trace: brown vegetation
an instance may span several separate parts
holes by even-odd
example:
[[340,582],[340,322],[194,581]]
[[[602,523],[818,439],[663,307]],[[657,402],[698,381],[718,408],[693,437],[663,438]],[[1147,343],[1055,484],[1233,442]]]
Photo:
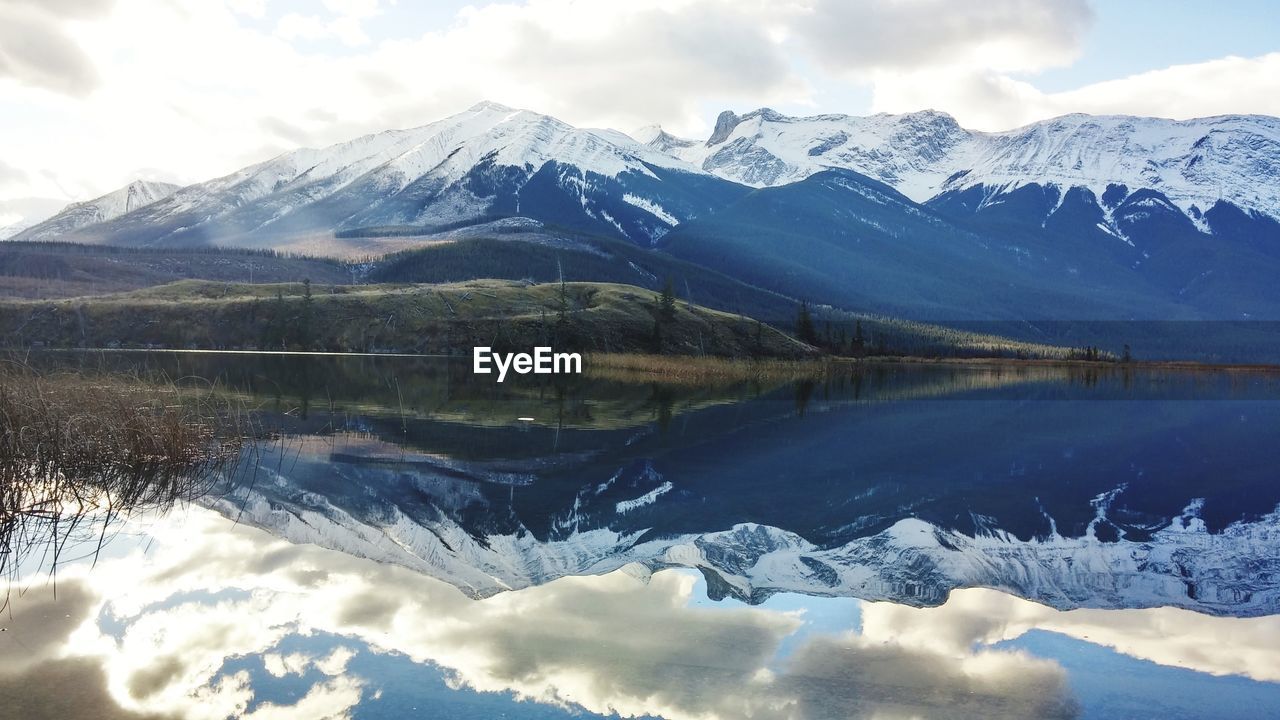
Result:
[[205,489],[217,471],[238,456],[240,441],[236,417],[213,393],[143,382],[135,378],[94,378],[73,374],[44,375],[10,361],[0,363],[0,574],[15,572],[18,560],[34,548],[44,548],[48,562],[55,568],[66,545],[85,527],[96,527],[102,535],[113,518],[139,510],[166,506],[195,497]]
[[713,382],[758,381],[779,381],[822,378],[839,365],[848,365],[850,361],[825,358],[789,360],[715,357],[709,356],[675,356],[633,353],[592,354],[584,360],[584,371],[588,376],[624,382],[658,382],[672,384],[699,384]]

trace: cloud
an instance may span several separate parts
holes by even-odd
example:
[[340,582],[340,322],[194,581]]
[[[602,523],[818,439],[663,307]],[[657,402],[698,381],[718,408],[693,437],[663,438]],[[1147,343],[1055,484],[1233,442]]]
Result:
[[1280,115],[1280,52],[1252,58],[1229,57],[1195,64],[1180,65],[1089,85],[1070,91],[1044,93],[1029,82],[993,72],[961,68],[903,73],[874,73],[873,110],[888,112],[903,112],[929,108],[945,108],[964,126],[978,129],[1001,130],[1068,113],[1119,114],[1184,119],[1216,115],[1245,113]]
[[278,678],[294,675],[303,676],[309,668],[314,667],[326,675],[337,676],[344,673],[347,665],[355,654],[350,648],[338,647],[325,657],[318,658],[299,652],[283,655],[279,653],[268,653],[263,656],[264,667],[271,676]]
[[1177,65],[1116,80],[1092,84],[1074,91],[1045,95],[1051,106],[1044,111],[1055,112],[1123,113],[1178,118],[1238,113],[1280,115],[1280,51],[1253,58],[1230,57],[1194,64]]
[[479,68],[486,87],[493,87],[504,101],[544,109],[587,124],[630,127],[657,119],[680,126],[705,122],[700,109],[705,102],[795,100],[808,96],[806,84],[795,74],[781,42],[770,33],[766,6],[751,2],[644,0],[626,3],[577,3],[566,0],[533,0],[526,5],[498,4],[464,10],[454,31],[430,41],[440,41],[466,65]]
[[[63,568],[56,605],[50,592],[29,591],[14,609],[24,635],[16,636],[37,653],[0,668],[0,694],[34,669],[71,659],[90,659],[99,666],[113,707],[138,715],[175,711],[196,719],[246,713],[259,693],[257,683],[289,675],[312,684],[302,703],[292,706],[259,705],[260,718],[343,716],[372,690],[353,660],[363,653],[391,654],[445,669],[456,686],[623,716],[652,713],[678,720],[697,718],[913,717],[940,714],[958,718],[1073,717],[1079,712],[1066,675],[1054,661],[995,646],[1035,630],[1061,633],[1163,665],[1219,675],[1241,675],[1263,681],[1280,681],[1280,618],[1217,618],[1174,609],[1063,612],[991,590],[958,590],[939,608],[914,608],[881,602],[861,603],[859,631],[835,632],[807,628],[799,614],[733,604],[698,606],[693,573],[662,571],[646,578],[619,572],[597,577],[572,577],[474,602],[448,584],[402,568],[307,545],[292,545],[202,509],[154,522],[150,550],[105,557],[92,572]],[[327,650],[299,650],[288,638],[341,637]],[[261,673],[224,670],[229,658],[244,662],[260,657]],[[352,612],[376,599],[377,610]]]
[[[86,198],[126,184],[131,167],[169,167],[185,182],[208,180],[298,145],[323,145],[390,128],[420,126],[488,99],[556,114],[579,125],[631,127],[660,120],[679,129],[705,126],[704,103],[784,102],[802,100],[810,93],[755,2],[740,10],[728,0],[637,0],[627,3],[582,3],[560,0],[492,4],[464,9],[451,24],[390,38],[366,38],[374,14],[409,10],[364,2],[334,3],[307,15],[266,17],[250,22],[243,11],[258,12],[256,3],[235,2],[233,7],[203,0],[133,0],[104,14],[54,23],[52,15],[20,7],[22,17],[49,27],[33,52],[54,55],[39,76],[24,63],[25,86],[78,94],[73,102],[0,83],[0,116],[5,117],[0,156],[31,173],[23,194],[61,194],[61,187]],[[46,180],[35,171],[49,169],[57,180]]]
[[10,187],[20,187],[27,182],[29,177],[28,173],[18,168],[12,166],[0,159],[0,191]]
[[248,714],[243,715],[244,720],[313,720],[320,717],[326,720],[342,720],[351,717],[350,710],[360,702],[365,684],[358,679],[347,677],[337,677],[313,685],[303,698],[294,704],[285,706],[267,702]]
[[[1087,1],[992,0],[988,2],[832,0],[632,0],[627,3],[515,0],[466,6],[449,20],[424,23],[425,10],[415,4],[356,0],[329,0],[300,12],[257,0],[130,0],[126,2],[9,0],[0,6],[0,157],[27,175],[0,188],[7,195],[94,197],[132,181],[135,168],[161,168],[166,178],[183,184],[211,179],[297,146],[320,146],[391,128],[420,126],[487,99],[549,113],[580,126],[630,128],[657,122],[678,133],[704,137],[717,108],[806,108],[817,99],[870,89],[874,111],[947,110],[971,127],[999,129],[1070,111],[1148,113],[1179,116],[1241,111],[1280,113],[1276,57],[1228,58],[1198,65],[1174,67],[1064,93],[1042,93],[1033,84],[1034,72],[1071,63],[1094,20]],[[823,111],[855,111],[860,108],[824,107]]]
[[92,61],[65,28],[67,22],[100,16],[111,4],[105,1],[76,2],[65,0],[43,3],[32,0],[7,0],[0,4],[0,79],[10,78],[22,84],[74,96],[86,95],[97,85],[98,77]]
[[8,716],[28,720],[70,720],[78,718],[93,718],[97,720],[161,720],[178,717],[168,713],[139,713],[123,708],[116,703],[107,686],[104,669],[96,658],[70,658],[45,662],[34,666],[22,673],[14,675],[0,673],[0,705]]
[[971,652],[958,658],[907,647],[894,642],[874,643],[862,639],[816,638],[801,648],[779,682],[791,688],[800,718],[845,717],[851,708],[863,708],[857,717],[945,717],[959,720],[1037,718],[1044,720],[1066,720],[1077,717],[1081,711],[1068,686],[1066,673],[1056,663],[1017,652]]
[[[818,633],[799,638],[793,653],[781,650],[804,624],[797,614],[735,605],[700,607],[692,603],[698,587],[691,572],[664,572],[642,579],[620,572],[598,577],[573,577],[475,602],[445,583],[406,570],[315,547],[290,545],[200,509],[184,518],[167,518],[150,528],[156,539],[147,551],[104,560],[91,572],[64,567],[68,582],[81,584],[87,601],[76,601],[73,617],[47,633],[58,658],[73,654],[98,665],[112,706],[136,715],[175,711],[195,719],[240,715],[258,718],[345,717],[363,698],[370,682],[351,671],[351,660],[361,652],[394,653],[412,662],[437,664],[451,674],[455,685],[599,713],[632,716],[656,714],[676,720],[725,718],[896,717],[949,707],[960,717],[1069,717],[1074,707],[1062,670],[1051,662],[1004,651],[949,653],[849,634]],[[258,681],[291,675],[313,683],[293,706],[254,703]],[[319,635],[344,637],[328,654],[281,650],[283,639]],[[49,593],[31,593],[27,599],[40,611],[24,616],[33,626],[51,616]],[[223,670],[229,660],[260,656],[264,675]],[[373,596],[397,611],[351,615],[349,609]],[[297,584],[287,570],[325,571],[323,580]],[[12,670],[0,670],[0,687],[13,680]]]
[[56,600],[51,594],[47,599],[34,592],[25,597],[17,593],[8,593],[7,604],[0,615],[0,625],[5,630],[0,635],[0,673],[24,670],[42,661],[56,657],[63,652],[65,645],[74,629],[84,622],[91,609],[97,605],[98,599],[85,582],[73,580],[59,584]]
[[944,655],[964,656],[976,645],[989,645],[1017,638],[1032,630],[1051,631],[1112,648],[1127,655],[1165,665],[1216,675],[1238,675],[1265,682],[1280,682],[1280,619],[1275,616],[1251,618],[1214,617],[1176,608],[1117,610],[1080,609],[1061,611],[984,588],[954,591],[945,605],[934,608],[913,608],[886,603],[868,603],[863,610],[863,635],[871,641],[894,642]]
[[959,3],[946,0],[903,0],[887,3],[870,0],[812,0],[797,17],[794,26],[797,39],[825,65],[838,71],[860,73],[889,70],[915,71],[923,67],[976,67],[1002,72],[1035,70],[1068,63],[1076,57],[1081,40],[1093,21],[1093,14],[1086,0],[1066,0],[1046,4],[1037,0],[989,0],[979,3]]

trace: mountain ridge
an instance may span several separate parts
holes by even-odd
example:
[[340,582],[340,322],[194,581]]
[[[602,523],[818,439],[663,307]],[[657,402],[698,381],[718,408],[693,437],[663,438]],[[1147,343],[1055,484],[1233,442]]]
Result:
[[[300,148],[219,178],[189,186],[111,222],[72,228],[65,239],[134,245],[232,244],[259,246],[284,233],[301,234],[364,227],[452,222],[497,214],[550,215],[588,229],[614,233],[640,243],[649,242],[679,222],[707,211],[705,195],[736,194],[735,185],[647,147],[616,131],[579,129],[548,116],[484,101],[463,112],[417,128],[384,131],[322,148]],[[14,239],[37,239],[28,230]]]
[[[1264,116],[1225,116],[1185,121],[1073,114],[998,133],[970,132],[944,112],[791,117],[765,107],[745,114],[722,112],[707,143],[676,137],[654,125],[634,133],[585,129],[531,111],[485,102],[419,128],[384,131],[318,149],[300,149],[171,194],[101,223],[77,224],[58,239],[148,247],[224,245],[312,252],[354,232],[366,252],[379,252],[378,229],[387,229],[400,249],[444,227],[454,228],[513,218],[663,249],[721,272],[738,267],[737,279],[819,303],[933,321],[1001,319],[1028,320],[1280,319],[1280,300],[1271,281],[1280,263],[1280,119]],[[866,179],[847,182],[843,194],[808,181],[838,171]],[[883,183],[901,202],[866,183]]]
[[35,241],[50,240],[96,224],[112,220],[169,197],[180,189],[180,185],[155,181],[136,180],[120,188],[90,200],[71,203],[53,215],[16,233],[9,239]]
[[[352,227],[378,220],[384,225],[452,221],[477,214],[486,197],[472,173],[480,165],[520,169],[518,182],[525,182],[550,163],[579,170],[582,178],[554,178],[575,188],[583,208],[603,226],[631,239],[654,239],[697,212],[664,209],[659,198],[645,197],[630,206],[649,216],[647,228],[631,228],[614,215],[588,206],[586,175],[615,179],[626,172],[657,181],[659,171],[718,178],[755,188],[790,184],[827,169],[849,169],[885,183],[921,204],[946,195],[982,187],[987,204],[1028,184],[1057,188],[1061,196],[1076,187],[1088,189],[1097,199],[1122,187],[1127,195],[1144,189],[1157,190],[1202,230],[1211,231],[1202,216],[1221,200],[1248,212],[1280,218],[1280,181],[1280,149],[1280,119],[1262,115],[1221,115],[1182,121],[1119,115],[1069,114],[998,132],[968,131],[946,112],[930,110],[898,114],[789,116],[766,107],[742,114],[721,112],[706,142],[676,136],[655,125],[630,133],[578,128],[550,116],[485,100],[462,112],[418,127],[378,132],[320,148],[299,148],[218,178],[188,186],[171,199],[172,193],[153,193],[142,202],[75,223],[27,228],[16,239],[39,240],[76,232],[165,199],[168,205],[136,218],[156,225],[173,216],[203,211],[207,216],[148,240],[152,244],[185,235],[241,205],[284,193],[294,197],[271,203],[253,225],[237,229],[240,235],[267,229],[306,204],[326,200],[359,182],[382,212],[330,212],[334,225]],[[127,240],[128,233],[103,232],[102,241]],[[507,209],[515,215],[530,208],[513,198]],[[406,202],[390,203],[385,196],[402,195],[416,183]],[[102,202],[114,193],[78,205]]]
[[[1010,189],[1032,182],[1058,185],[1063,189],[1087,187],[1100,197],[1111,184],[1160,190],[1186,212],[1194,205],[1203,213],[1218,199],[1274,216],[1280,215],[1280,190],[1266,178],[1280,178],[1280,118],[1262,115],[1224,115],[1182,120],[1115,115],[1068,114],[999,132],[967,131],[949,114],[933,110],[900,114],[787,116],[765,107],[739,116],[729,111],[722,113],[707,144],[681,150],[679,157],[729,179],[757,187],[787,184],[830,167],[852,170],[883,181],[920,203],[941,193],[981,185]],[[1112,166],[1102,162],[1109,155],[1117,160]]]

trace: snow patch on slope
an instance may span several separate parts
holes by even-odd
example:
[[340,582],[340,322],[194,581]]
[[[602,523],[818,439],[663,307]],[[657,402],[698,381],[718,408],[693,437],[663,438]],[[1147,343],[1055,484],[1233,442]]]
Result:
[[626,202],[647,212],[653,215],[666,224],[672,227],[679,224],[680,220],[668,212],[658,204],[645,198],[629,193],[625,193],[622,199]]
[[663,495],[672,490],[674,486],[669,480],[658,487],[636,498],[618,502],[615,507],[616,511],[619,515],[624,514],[654,503]]

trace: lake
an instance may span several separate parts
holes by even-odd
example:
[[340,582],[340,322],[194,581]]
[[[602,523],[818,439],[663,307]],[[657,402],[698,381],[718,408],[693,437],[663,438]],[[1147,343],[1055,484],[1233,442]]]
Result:
[[0,623],[0,706],[15,717],[354,718],[1228,718],[1280,715],[1280,374],[1035,366],[849,365],[810,380],[670,384],[599,372],[570,378],[475,378],[468,363],[431,358],[118,352],[35,354],[26,361],[51,371],[124,372],[212,389],[242,407],[258,438],[189,503],[110,514],[88,511],[40,535],[4,537],[10,600]]

